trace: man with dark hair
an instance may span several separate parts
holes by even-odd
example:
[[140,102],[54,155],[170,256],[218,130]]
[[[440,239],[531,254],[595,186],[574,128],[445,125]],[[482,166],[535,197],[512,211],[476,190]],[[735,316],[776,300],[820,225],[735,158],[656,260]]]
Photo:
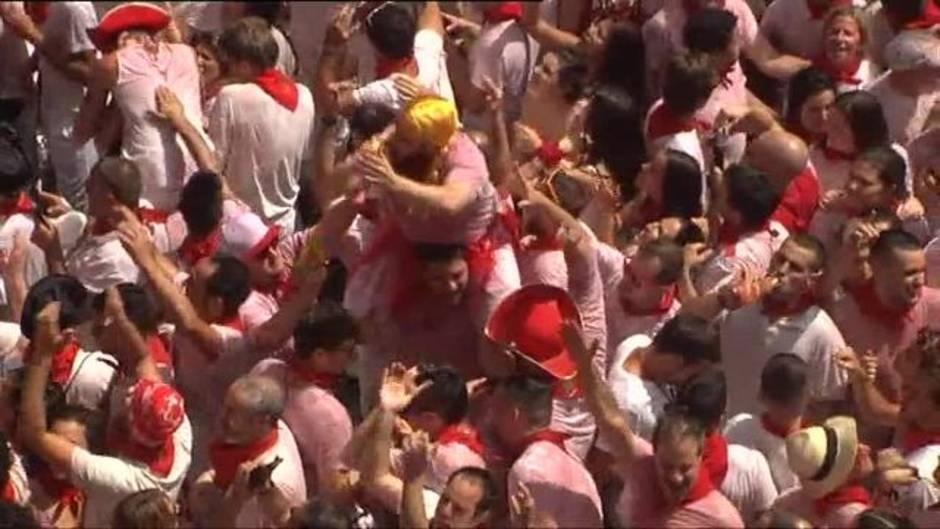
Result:
[[659,417],[652,438],[652,444],[633,433],[628,421],[619,409],[612,391],[603,381],[593,367],[593,357],[597,350],[597,344],[587,345],[579,331],[572,324],[565,327],[565,340],[578,366],[578,381],[601,432],[609,438],[617,465],[623,465],[624,488],[616,507],[619,522],[627,526],[648,527],[681,526],[744,528],[741,516],[725,496],[717,490],[703,458],[706,430],[703,424],[678,407],[670,407]]
[[296,439],[304,465],[304,472],[309,495],[335,492],[345,469],[341,455],[352,437],[353,427],[349,414],[335,395],[340,378],[354,358],[354,352],[360,332],[357,324],[339,303],[324,300],[317,303],[297,325],[293,332],[293,357],[287,360],[270,358],[262,360],[251,372],[266,375],[281,384],[286,394],[283,420],[290,428]]
[[[110,289],[119,297],[128,321],[134,326],[146,343],[153,360],[165,381],[170,382],[174,377],[172,358],[163,339],[159,334],[159,326],[161,319],[160,310],[150,292],[135,284],[124,283]],[[116,329],[120,322],[115,322],[108,305],[108,291],[96,296],[91,302],[95,313],[92,330],[96,343],[101,351],[116,358],[122,366],[129,369],[134,366],[127,363],[127,344],[125,340],[125,332]]]
[[729,382],[728,409],[731,416],[744,412],[755,414],[761,410],[757,399],[759,384],[755,375],[773,355],[782,351],[792,352],[807,362],[811,369],[808,393],[814,406],[829,405],[844,399],[848,375],[838,366],[835,355],[846,346],[842,334],[827,312],[820,307],[817,297],[825,269],[825,252],[820,242],[810,235],[795,235],[788,238],[774,255],[765,278],[757,279],[754,286],[758,298],[737,309],[738,303],[724,288],[717,294],[718,306],[733,309],[721,322],[721,347],[727,367],[726,372]]
[[233,210],[237,207],[235,201],[225,201],[223,193],[223,184],[220,176],[214,172],[200,171],[192,175],[181,191],[178,211],[186,226],[186,235],[176,252],[182,266],[188,268],[193,266],[201,259],[214,256],[221,246],[221,234],[220,227],[227,209]]
[[219,50],[232,82],[223,87],[217,96],[208,120],[208,129],[219,159],[219,170],[236,196],[247,204],[267,222],[279,225],[285,234],[293,232],[295,216],[294,206],[299,192],[301,162],[305,156],[314,118],[313,100],[309,90],[275,69],[279,49],[267,23],[254,17],[248,17],[238,21],[225,30],[219,40]]
[[811,377],[810,367],[806,361],[793,353],[777,353],[766,362],[760,374],[760,389],[758,398],[764,410],[760,415],[744,413],[731,417],[725,427],[725,434],[730,442],[758,450],[766,457],[777,491],[784,491],[797,485],[798,479],[787,462],[785,440],[788,435],[797,431],[806,424],[805,413],[810,400],[809,385]]
[[676,405],[684,407],[688,415],[701,421],[706,430],[703,452],[703,469],[707,471],[714,486],[719,489],[738,510],[744,520],[751,524],[772,507],[778,492],[772,478],[768,464],[763,454],[748,447],[730,444],[721,431],[721,425],[725,416],[728,386],[722,369],[712,367],[701,372],[679,388],[675,401]]
[[600,527],[602,523],[602,506],[595,482],[580,461],[566,450],[564,434],[551,429],[553,403],[552,384],[529,375],[514,375],[499,384],[490,402],[494,430],[497,440],[512,457],[512,465],[508,473],[507,494],[511,496],[516,494],[522,486],[529,490],[537,505],[556,521],[559,527]]
[[725,171],[718,188],[716,201],[722,220],[718,238],[718,253],[704,264],[692,286],[690,269],[698,264],[694,260],[685,263],[684,286],[692,295],[686,297],[695,298],[695,293],[706,294],[715,291],[739,277],[746,270],[756,277],[764,275],[767,271],[774,253],[779,249],[788,234],[785,228],[771,218],[779,204],[781,195],[771,183],[766,175],[743,165],[733,165]]

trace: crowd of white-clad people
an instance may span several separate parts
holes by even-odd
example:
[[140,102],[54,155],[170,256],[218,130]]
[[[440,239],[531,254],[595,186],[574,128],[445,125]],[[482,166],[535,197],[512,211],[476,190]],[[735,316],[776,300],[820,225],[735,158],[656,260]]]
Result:
[[900,529],[940,527],[940,0],[544,0],[528,2],[92,2],[0,1],[0,529],[368,528],[663,528]]

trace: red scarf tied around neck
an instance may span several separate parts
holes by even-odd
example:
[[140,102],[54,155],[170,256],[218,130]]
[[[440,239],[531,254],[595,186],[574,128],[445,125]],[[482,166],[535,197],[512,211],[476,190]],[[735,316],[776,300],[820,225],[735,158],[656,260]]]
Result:
[[847,289],[848,293],[853,298],[861,313],[866,316],[890,328],[895,328],[901,325],[903,321],[911,315],[912,309],[902,310],[900,311],[884,305],[875,291],[873,282],[869,281],[861,286]]
[[772,422],[766,414],[762,414],[760,418],[763,428],[769,433],[779,438],[784,439],[801,428],[806,428],[812,425],[808,421],[803,420],[800,427],[792,430],[788,430],[777,424]]
[[[459,424],[450,425],[443,430],[438,437],[437,442],[438,445],[444,445],[453,443],[462,444],[481,457],[485,456],[485,449],[483,441],[477,430],[467,425]],[[562,441],[561,446],[564,446]]]
[[513,20],[520,21],[523,17],[524,9],[521,1],[504,1],[495,6],[485,9],[483,15],[485,23],[493,24],[503,22],[509,20]]
[[791,307],[787,307],[780,303],[775,301],[771,298],[765,297],[762,301],[761,311],[765,315],[772,318],[779,318],[801,314],[811,307],[816,304],[816,296],[811,292],[804,292],[795,305]]
[[54,475],[50,467],[44,463],[41,463],[34,474],[35,479],[37,480],[48,497],[55,500],[58,504],[52,519],[58,519],[64,510],[68,509],[74,518],[79,516],[84,499],[84,494],[68,480],[59,478]]
[[214,482],[216,486],[223,490],[227,490],[234,480],[241,464],[254,460],[275,446],[278,440],[278,428],[273,428],[268,434],[249,445],[245,446],[235,445],[223,442],[213,442],[209,448],[212,467],[215,471]]
[[860,503],[869,506],[873,503],[868,491],[862,486],[858,484],[849,484],[825,496],[814,501],[814,510],[819,517],[825,517],[832,510],[844,505],[855,503]]
[[266,70],[254,79],[254,83],[275,100],[279,104],[292,112],[297,108],[299,100],[299,91],[296,84],[288,77],[277,69],[271,68]]
[[857,56],[848,64],[841,66],[834,64],[827,55],[823,54],[814,62],[817,67],[828,74],[837,83],[848,84],[857,86],[862,83],[862,79],[857,76],[857,74],[862,62],[861,56]]
[[681,118],[664,104],[660,104],[650,115],[647,128],[647,134],[650,141],[684,132],[697,130],[699,127],[698,122],[693,118]]
[[16,201],[5,205],[4,207],[0,208],[0,216],[5,217],[9,217],[16,214],[29,214],[34,212],[36,205],[29,197],[26,193],[20,193]]
[[902,448],[905,455],[912,453],[927,446],[936,445],[940,445],[940,432],[934,432],[923,430],[916,426],[911,425],[907,430],[902,440]]
[[[63,346],[53,357],[50,370],[49,380],[61,386],[65,386],[71,377],[71,371],[78,353],[81,349],[79,345],[76,341],[70,341]],[[33,353],[31,345],[24,354],[27,360]]]
[[718,488],[723,483],[728,471],[728,443],[726,438],[719,433],[715,432],[705,438],[702,461],[702,471],[707,473],[713,486]]
[[290,371],[299,379],[313,384],[320,388],[331,392],[335,390],[339,382],[340,376],[334,374],[317,371],[303,364],[302,360],[293,357],[287,364]]
[[211,258],[218,252],[221,246],[222,238],[221,230],[217,229],[206,236],[202,237],[197,237],[192,234],[188,234],[179,248],[178,253],[182,261],[191,267],[204,258]]

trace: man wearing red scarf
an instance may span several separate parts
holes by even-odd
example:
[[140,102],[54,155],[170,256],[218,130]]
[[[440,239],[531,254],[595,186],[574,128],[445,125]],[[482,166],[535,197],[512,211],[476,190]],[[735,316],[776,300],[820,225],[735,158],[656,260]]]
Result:
[[810,368],[809,394],[814,405],[824,406],[843,399],[848,377],[838,366],[835,355],[845,347],[843,336],[827,313],[819,306],[816,295],[826,264],[826,255],[821,243],[812,236],[803,234],[790,236],[773,256],[767,278],[759,280],[762,296],[757,300],[729,313],[721,323],[721,348],[729,384],[728,411],[732,416],[741,413],[760,414],[758,374],[772,356],[781,351],[792,352],[807,362]]
[[129,392],[126,413],[120,420],[113,421],[109,433],[110,456],[92,454],[57,433],[48,431],[43,397],[56,353],[67,339],[60,324],[61,303],[56,302],[46,305],[35,319],[36,333],[33,342],[34,349],[24,383],[21,410],[20,432],[24,443],[54,471],[67,473],[73,483],[88,494],[83,527],[109,527],[114,506],[125,496],[146,489],[158,487],[175,499],[189,466],[192,437],[182,398],[172,387],[155,380],[156,369],[144,345],[139,347],[137,372],[142,376]]
[[565,328],[565,340],[578,366],[578,379],[588,404],[597,421],[599,430],[609,437],[624,481],[624,488],[616,507],[620,522],[627,526],[646,527],[708,527],[743,528],[744,524],[738,511],[716,487],[703,459],[705,444],[705,429],[700,422],[681,410],[669,409],[659,418],[652,444],[635,435],[616,403],[613,393],[593,367],[593,358],[599,345],[596,341],[591,345],[586,344],[581,334],[573,324]]
[[[202,523],[210,526],[244,528],[282,526],[290,516],[290,510],[301,505],[307,496],[301,458],[291,431],[280,418],[284,408],[284,392],[274,379],[257,375],[245,375],[234,382],[225,394],[220,434],[210,447],[211,469],[199,477],[190,496],[195,518]],[[254,471],[266,474],[264,478],[250,478]]]
[[240,20],[226,29],[219,39],[220,52],[227,60],[225,67],[232,82],[220,90],[208,119],[209,135],[215,145],[219,163],[219,172],[223,174],[233,193],[268,223],[279,225],[284,234],[292,233],[295,226],[295,204],[298,195],[301,169],[314,119],[314,105],[310,91],[276,69],[277,44],[267,23],[253,16]]
[[705,436],[702,460],[702,470],[708,472],[712,483],[738,510],[743,520],[750,524],[756,522],[762,514],[770,510],[778,491],[773,481],[767,461],[761,452],[741,445],[730,444],[723,434],[721,428],[727,401],[727,385],[721,368],[713,367],[702,372],[679,388],[675,403],[685,408],[689,416],[698,420],[705,426]]
[[332,491],[345,469],[341,456],[352,436],[352,422],[346,409],[335,394],[342,376],[352,360],[359,333],[358,325],[338,303],[322,299],[298,325],[293,331],[294,344],[292,356],[286,360],[271,358],[261,361],[251,373],[268,376],[280,383],[286,396],[283,419],[294,435],[303,461],[307,490],[310,495]]
[[779,0],[768,5],[760,20],[760,34],[769,41],[775,43],[781,52],[796,55],[804,59],[812,60],[823,53],[823,26],[826,15],[833,8],[852,5],[853,0]]

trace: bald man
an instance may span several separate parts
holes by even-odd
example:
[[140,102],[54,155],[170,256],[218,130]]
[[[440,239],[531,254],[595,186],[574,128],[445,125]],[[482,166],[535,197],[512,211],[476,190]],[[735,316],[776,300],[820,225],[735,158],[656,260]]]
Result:
[[780,204],[771,218],[786,227],[790,234],[806,232],[818,205],[820,197],[820,188],[817,175],[809,160],[807,145],[798,137],[779,127],[773,127],[748,143],[745,155],[746,163],[756,169],[765,173],[783,194]]

